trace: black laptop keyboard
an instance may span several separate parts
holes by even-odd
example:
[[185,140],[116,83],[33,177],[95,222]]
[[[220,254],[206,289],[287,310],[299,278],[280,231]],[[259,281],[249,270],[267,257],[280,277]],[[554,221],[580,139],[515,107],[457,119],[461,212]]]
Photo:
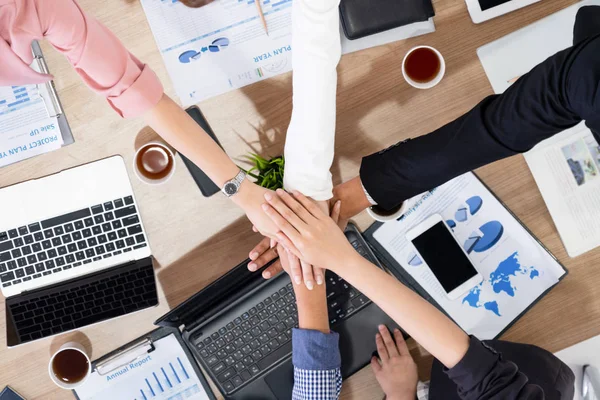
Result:
[[62,284],[66,288],[56,287],[47,290],[39,296],[26,295],[24,301],[12,302],[9,306],[21,343],[56,334],[120,316],[158,304],[157,293],[152,263],[139,267],[120,267],[107,270],[80,281]]
[[132,196],[122,198],[10,230],[0,233],[0,282],[3,287],[14,285],[73,268],[136,249],[147,246],[137,210]]
[[[237,390],[247,382],[291,353],[292,328],[298,328],[297,309],[292,284],[289,283],[228,323],[210,336],[196,342],[195,344],[204,363],[227,394]],[[326,271],[326,280],[330,322],[332,326],[349,317],[357,311],[370,303],[369,299],[348,283],[331,271]],[[372,261],[369,255],[358,241],[353,241],[352,245],[364,257]]]

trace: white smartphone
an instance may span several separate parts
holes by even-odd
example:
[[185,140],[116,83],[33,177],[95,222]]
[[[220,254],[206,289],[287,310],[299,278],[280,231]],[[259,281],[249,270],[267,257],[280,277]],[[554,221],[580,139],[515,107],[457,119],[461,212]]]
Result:
[[446,293],[449,299],[454,300],[467,292],[482,281],[482,276],[473,265],[465,251],[439,214],[434,214],[415,227],[406,234],[407,238],[413,245],[424,266],[429,268]]

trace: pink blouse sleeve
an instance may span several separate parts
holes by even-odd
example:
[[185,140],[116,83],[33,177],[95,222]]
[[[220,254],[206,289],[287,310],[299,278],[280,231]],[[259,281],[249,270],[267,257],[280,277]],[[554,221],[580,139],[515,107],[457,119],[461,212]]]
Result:
[[[85,13],[74,0],[0,0],[0,22],[4,24],[8,22],[8,30],[0,29],[0,35],[9,45],[14,54],[21,59],[23,63],[28,64],[32,61],[30,46],[31,40],[45,38],[60,52],[64,54],[87,85],[108,100],[112,107],[123,117],[134,117],[140,115],[157,104],[163,94],[163,88],[154,72],[130,53],[126,49],[114,34],[96,20]],[[0,58],[4,58],[4,49],[0,45]],[[0,83],[4,73],[0,69]]]

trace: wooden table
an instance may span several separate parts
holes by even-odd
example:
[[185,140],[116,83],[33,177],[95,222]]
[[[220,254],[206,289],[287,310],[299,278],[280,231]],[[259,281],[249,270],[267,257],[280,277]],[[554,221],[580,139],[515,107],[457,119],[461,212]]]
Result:
[[[48,174],[118,153],[125,158],[156,262],[156,272],[161,286],[159,307],[109,322],[11,349],[5,347],[5,318],[0,318],[0,386],[10,384],[29,399],[60,399],[72,397],[70,393],[56,388],[46,374],[50,353],[69,339],[81,340],[96,358],[152,329],[154,320],[214,280],[243,259],[258,240],[242,212],[220,194],[207,199],[202,196],[179,158],[174,178],[162,186],[149,186],[136,179],[131,168],[133,151],[151,135],[140,119],[124,120],[117,116],[103,99],[90,92],[63,58],[45,43],[43,47],[76,140],[74,145],[0,170],[0,187]],[[339,67],[336,156],[332,170],[336,184],[356,176],[362,157],[403,139],[427,133],[459,116],[492,92],[491,88],[476,55],[476,48],[571,4],[574,0],[548,0],[480,25],[471,22],[464,2],[459,0],[434,0],[436,33],[344,56]],[[536,344],[554,352],[600,333],[600,294],[596,295],[600,280],[600,248],[574,259],[567,256],[553,223],[523,158],[516,156],[479,169],[478,174],[570,271],[568,276],[502,337],[507,340]],[[248,143],[262,155],[282,154],[285,135],[291,112],[291,73],[202,102],[200,106],[227,152],[236,159],[250,150]],[[80,0],[82,7],[109,27],[137,57],[150,64],[165,85],[166,92],[175,98],[173,89],[139,2],[134,0]],[[402,58],[408,49],[419,44],[433,45],[443,53],[447,64],[446,76],[438,87],[427,91],[414,90],[403,80],[400,67]],[[341,398],[367,400],[383,398],[369,366],[345,382]],[[431,359],[419,346],[411,342],[422,379],[428,378]],[[373,221],[364,213],[354,219],[362,230]],[[4,299],[0,299],[0,309],[4,308]]]

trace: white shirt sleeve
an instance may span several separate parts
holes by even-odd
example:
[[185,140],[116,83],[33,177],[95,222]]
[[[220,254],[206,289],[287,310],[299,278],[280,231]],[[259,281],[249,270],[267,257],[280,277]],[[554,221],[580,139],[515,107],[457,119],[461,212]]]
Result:
[[338,0],[294,0],[292,22],[293,76],[293,108],[291,120],[287,133],[285,151],[284,187],[288,190],[296,190],[316,200],[326,200],[332,197],[333,184],[330,170],[334,154],[334,145],[336,110],[337,65],[341,56],[341,48],[339,22]]

